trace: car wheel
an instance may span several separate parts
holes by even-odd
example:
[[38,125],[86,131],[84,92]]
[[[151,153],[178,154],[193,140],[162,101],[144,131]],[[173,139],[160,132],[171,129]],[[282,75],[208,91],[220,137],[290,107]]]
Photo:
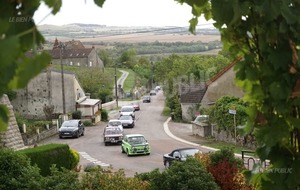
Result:
[[121,146],[122,153],[125,153],[123,146]]
[[84,131],[83,129],[81,136],[84,136]]
[[107,142],[104,143],[106,147],[108,144]]
[[63,138],[60,134],[59,137],[61,140]]
[[126,150],[128,151],[126,151],[128,158],[130,155],[129,150],[127,149]]
[[165,161],[165,167],[166,169],[170,167],[170,165],[169,161]]
[[76,134],[76,138],[79,138],[80,136],[79,130]]

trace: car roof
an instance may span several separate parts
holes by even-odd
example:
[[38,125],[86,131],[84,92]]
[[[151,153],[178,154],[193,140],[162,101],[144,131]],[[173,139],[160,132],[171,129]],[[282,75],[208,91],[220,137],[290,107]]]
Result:
[[142,136],[144,137],[144,135],[140,134],[128,134],[125,136],[129,137]]
[[110,122],[121,121],[117,119],[116,119],[112,119],[108,121]]
[[130,108],[128,107],[132,108],[134,106],[130,105],[126,105],[128,106],[122,106],[122,108]]
[[193,151],[193,149],[201,151],[197,148],[192,147],[188,147],[186,148],[178,148],[173,150],[172,152],[175,151],[190,150],[192,149]]

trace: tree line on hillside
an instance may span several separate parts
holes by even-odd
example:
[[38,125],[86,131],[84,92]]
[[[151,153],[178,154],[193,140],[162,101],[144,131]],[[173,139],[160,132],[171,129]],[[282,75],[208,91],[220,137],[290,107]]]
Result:
[[220,41],[201,42],[202,41],[192,42],[162,42],[156,41],[155,42],[151,42],[129,43],[123,43],[119,42],[113,43],[101,42],[99,43],[95,42],[91,43],[87,43],[85,44],[93,45],[110,46],[108,47],[114,46],[113,50],[117,52],[117,54],[118,54],[127,50],[128,49],[135,49],[137,54],[139,55],[152,54],[164,54],[181,53],[179,54],[186,53],[196,53],[203,52],[211,50],[218,49],[222,48],[222,45]]

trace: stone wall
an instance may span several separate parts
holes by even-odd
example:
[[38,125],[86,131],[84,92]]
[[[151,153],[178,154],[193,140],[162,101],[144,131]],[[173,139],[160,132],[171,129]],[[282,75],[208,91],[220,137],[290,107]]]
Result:
[[3,132],[0,133],[0,142],[3,147],[7,147],[9,148],[16,149],[16,150],[25,148],[23,140],[18,126],[16,120],[13,110],[13,108],[7,96],[8,95],[2,95],[4,96],[0,98],[0,105],[6,105],[9,111],[9,119],[7,131]]
[[[54,70],[46,70],[31,80],[28,84],[26,88],[18,90],[16,99],[11,102],[15,111],[28,118],[43,119],[46,117],[43,111],[44,106],[54,105],[54,113],[63,113],[62,82],[61,72]],[[64,72],[64,81],[65,103],[66,113],[72,112],[76,110],[76,106],[77,92],[78,86],[76,82],[75,74],[68,72]],[[84,90],[80,89],[82,92]]]
[[257,148],[256,147],[256,143],[254,137],[249,135],[244,137],[237,136],[235,142],[235,138],[234,135],[231,134],[231,132],[223,130],[222,131],[218,131],[215,129],[213,129],[213,137],[218,141],[230,143],[236,143],[238,145],[246,147],[253,149]]

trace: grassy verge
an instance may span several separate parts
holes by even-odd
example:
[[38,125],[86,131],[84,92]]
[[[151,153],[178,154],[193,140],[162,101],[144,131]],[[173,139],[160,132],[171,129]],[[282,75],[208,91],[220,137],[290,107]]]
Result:
[[130,69],[126,69],[122,68],[118,70],[123,70],[128,72],[129,73],[125,81],[124,82],[123,87],[122,87],[125,93],[128,92],[132,92],[130,91],[134,88],[136,80],[136,76],[135,72],[134,72]]
[[[219,142],[211,140],[207,141],[209,142],[203,143],[204,146],[213,147],[211,148],[221,149],[227,147],[229,147],[233,149],[234,153],[241,154],[242,152],[242,150],[247,150],[254,151],[256,150],[252,150],[246,147],[245,147],[238,145],[233,144],[224,142]],[[250,154],[249,154],[245,154],[247,155],[254,156]]]

